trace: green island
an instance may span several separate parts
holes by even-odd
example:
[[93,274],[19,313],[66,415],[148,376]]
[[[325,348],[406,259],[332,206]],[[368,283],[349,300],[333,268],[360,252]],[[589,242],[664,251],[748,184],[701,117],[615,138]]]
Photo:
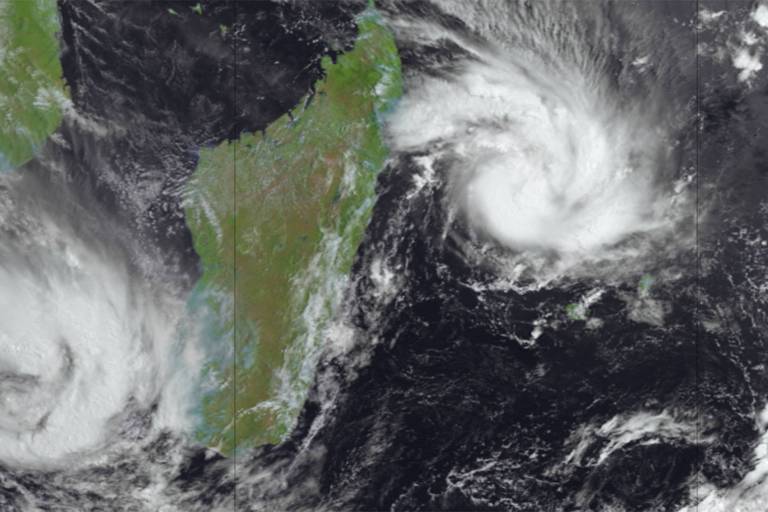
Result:
[[573,303],[566,305],[565,310],[567,316],[570,320],[577,321],[583,321],[587,319],[588,309],[589,308],[580,302],[578,303]]
[[47,137],[57,129],[61,121],[63,111],[70,104],[59,58],[59,42],[57,36],[60,30],[56,0],[5,0],[0,3],[0,112],[4,113],[0,127],[0,171],[18,167],[31,159]]
[[651,288],[654,284],[655,280],[653,276],[649,274],[644,274],[639,281],[637,289],[638,291],[638,296],[642,298],[647,298],[650,294]]
[[[380,120],[402,93],[399,55],[392,35],[371,6],[358,17],[358,35],[354,47],[335,59],[323,58],[324,76],[294,110],[273,122],[264,132],[243,134],[237,140],[201,150],[198,166],[185,192],[185,215],[204,270],[198,288],[218,322],[211,330],[222,355],[209,361],[198,439],[228,454],[236,448],[279,442],[292,427],[312,382],[315,363],[327,341],[327,329],[337,312],[353,261],[375,203],[375,182],[388,154],[382,139]],[[231,354],[220,348],[235,343]]]

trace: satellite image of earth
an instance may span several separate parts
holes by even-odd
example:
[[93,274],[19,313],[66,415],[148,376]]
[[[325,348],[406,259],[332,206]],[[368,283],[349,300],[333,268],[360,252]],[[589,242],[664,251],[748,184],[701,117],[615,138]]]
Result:
[[768,68],[768,0],[0,0],[0,511],[282,511],[768,512]]

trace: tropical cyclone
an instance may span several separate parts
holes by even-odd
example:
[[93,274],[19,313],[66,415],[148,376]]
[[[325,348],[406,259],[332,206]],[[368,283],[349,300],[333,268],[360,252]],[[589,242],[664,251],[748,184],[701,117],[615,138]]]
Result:
[[[437,2],[444,10],[478,30],[486,39],[482,42],[460,31],[454,31],[427,18],[401,16],[392,23],[417,44],[457,48],[450,70],[415,78],[388,130],[395,147],[401,151],[429,151],[433,159],[449,169],[451,209],[464,216],[478,239],[489,239],[518,253],[554,254],[561,269],[596,260],[637,259],[651,244],[673,232],[690,248],[692,231],[681,223],[691,218],[693,207],[689,176],[675,162],[676,134],[688,121],[664,106],[681,86],[668,87],[676,78],[675,56],[655,56],[647,41],[634,41],[635,48],[615,58],[626,64],[612,73],[610,66],[612,37],[607,26],[599,26],[589,35],[568,22],[569,17],[600,16],[602,9],[589,3],[580,7],[558,2],[532,6],[522,3],[506,6],[493,2],[470,6]],[[647,65],[652,55],[658,80],[649,79]]]
[[455,77],[444,79],[429,78],[404,101],[391,127],[398,149],[405,150],[432,145],[455,156],[453,179],[461,183],[455,195],[474,225],[516,250],[537,249],[588,255],[621,241],[626,236],[659,228],[670,206],[673,189],[660,190],[654,185],[668,163],[662,159],[661,144],[665,134],[653,130],[653,123],[640,108],[642,101],[631,108],[620,105],[600,83],[590,83],[579,70],[563,70],[563,77],[547,71],[542,61],[523,63],[487,52],[474,55],[476,61],[463,64]]
[[0,294],[0,463],[25,467],[54,467],[80,465],[109,445],[134,435],[131,417],[156,408],[158,428],[181,428],[192,408],[191,395],[173,382],[176,378],[191,379],[201,370],[189,351],[194,350],[194,336],[185,344],[178,340],[177,326],[184,313],[184,304],[171,288],[153,287],[142,275],[144,270],[131,263],[134,247],[124,245],[113,235],[121,231],[83,208],[84,197],[71,195],[60,181],[56,202],[45,189],[52,181],[39,179],[31,168],[25,176],[0,175],[0,289],[14,292]]

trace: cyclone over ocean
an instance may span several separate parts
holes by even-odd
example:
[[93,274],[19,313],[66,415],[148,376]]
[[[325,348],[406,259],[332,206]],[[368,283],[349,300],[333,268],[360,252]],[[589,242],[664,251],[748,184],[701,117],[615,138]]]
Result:
[[768,511],[768,128],[768,2],[761,0],[323,0],[3,0],[0,4],[0,451],[0,510],[263,511]]

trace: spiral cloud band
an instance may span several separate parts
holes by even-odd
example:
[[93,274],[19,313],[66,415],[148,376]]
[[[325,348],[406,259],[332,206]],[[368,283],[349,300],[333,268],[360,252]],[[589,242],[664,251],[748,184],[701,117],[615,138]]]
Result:
[[184,361],[184,351],[175,346],[175,331],[184,304],[154,290],[135,273],[117,244],[105,242],[111,237],[92,219],[69,224],[66,213],[45,211],[51,206],[17,176],[4,176],[0,196],[0,286],[4,291],[0,296],[0,461],[14,465],[39,466],[69,464],[95,449],[101,448],[131,427],[130,416],[155,407],[162,412],[158,422],[184,416],[184,396],[167,397],[180,387],[171,385]]
[[[535,30],[525,48],[504,45],[505,34],[498,35],[499,45],[475,43],[432,28],[408,27],[414,33],[423,31],[418,37],[460,46],[467,57],[448,72],[424,78],[408,92],[389,127],[394,146],[402,151],[429,151],[448,162],[456,196],[452,197],[474,230],[513,250],[555,254],[562,258],[601,259],[615,246],[635,234],[644,234],[672,226],[679,215],[679,191],[670,186],[668,134],[653,92],[638,87],[636,96],[618,94],[596,61],[570,59],[550,60],[552,55],[567,53],[567,48],[552,47],[552,37],[535,37]],[[633,66],[641,77],[645,60],[639,57]],[[543,26],[542,31],[557,29]],[[578,41],[578,34],[568,35]]]

